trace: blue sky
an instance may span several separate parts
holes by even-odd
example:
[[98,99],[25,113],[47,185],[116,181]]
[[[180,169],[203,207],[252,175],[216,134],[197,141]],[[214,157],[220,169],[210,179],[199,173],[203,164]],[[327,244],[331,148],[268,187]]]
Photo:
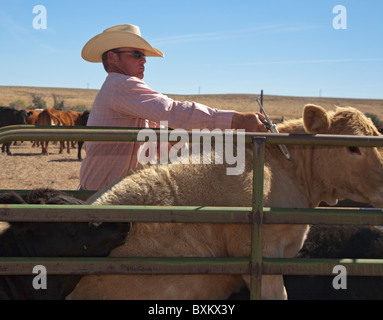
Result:
[[[214,94],[241,93],[258,94],[262,88],[265,94],[300,96],[311,96],[383,99],[383,0],[238,0],[234,1],[220,0],[148,0],[144,1],[116,0],[102,1],[76,0],[0,0],[0,16],[1,62],[0,85],[83,88],[100,89],[106,75],[101,64],[90,63],[81,59],[81,49],[88,40],[110,26],[127,23],[138,25],[144,38],[165,53],[165,58],[147,58],[144,81],[153,89],[168,94]],[[47,29],[37,29],[33,28],[33,21],[38,14],[31,12],[36,4],[46,7]],[[333,13],[335,5],[342,5],[346,10],[346,20],[337,20],[341,12]],[[335,29],[332,24],[334,19],[348,29]]]

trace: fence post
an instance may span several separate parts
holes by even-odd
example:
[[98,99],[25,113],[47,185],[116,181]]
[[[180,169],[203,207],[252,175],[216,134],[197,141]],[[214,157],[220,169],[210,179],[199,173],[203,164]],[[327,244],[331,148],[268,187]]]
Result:
[[251,220],[252,231],[251,234],[251,254],[250,295],[250,299],[261,299],[262,281],[262,248],[263,226],[263,190],[264,168],[264,158],[266,139],[265,137],[255,137],[253,140],[253,190]]

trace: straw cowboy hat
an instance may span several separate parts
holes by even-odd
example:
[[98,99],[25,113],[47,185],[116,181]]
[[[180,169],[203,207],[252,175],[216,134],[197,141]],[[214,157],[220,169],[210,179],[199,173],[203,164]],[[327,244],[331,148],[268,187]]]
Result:
[[146,56],[159,57],[164,57],[164,54],[159,50],[153,47],[145,40],[141,36],[139,27],[131,24],[122,24],[124,25],[119,25],[108,28],[88,41],[83,48],[81,54],[83,59],[90,62],[102,62],[102,54],[107,51],[118,48],[127,47],[141,49]]

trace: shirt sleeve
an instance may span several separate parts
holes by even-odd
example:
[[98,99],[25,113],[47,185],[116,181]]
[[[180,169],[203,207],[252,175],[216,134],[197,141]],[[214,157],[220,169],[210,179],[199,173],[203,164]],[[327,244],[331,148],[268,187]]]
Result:
[[202,129],[206,128],[212,130],[216,128],[223,129],[231,129],[231,122],[234,111],[215,109],[199,103],[186,101],[182,102],[174,100],[163,94],[154,91],[141,80],[135,77],[126,77],[113,88],[114,92],[113,94],[114,106],[118,112],[131,116],[147,119],[154,122],[167,121],[170,128],[182,128],[187,130],[196,129]]

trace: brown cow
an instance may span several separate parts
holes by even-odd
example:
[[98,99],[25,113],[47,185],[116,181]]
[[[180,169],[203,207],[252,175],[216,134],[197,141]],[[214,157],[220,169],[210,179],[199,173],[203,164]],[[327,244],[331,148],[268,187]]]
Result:
[[27,124],[32,125],[36,125],[37,120],[38,116],[43,110],[44,109],[26,109],[25,111],[27,112],[28,116],[27,120]]
[[[47,126],[74,126],[77,118],[81,116],[82,112],[78,112],[71,110],[66,111],[62,111],[50,108],[47,108],[42,111],[37,118],[36,125]],[[42,154],[48,155],[48,141],[42,141]],[[60,146],[59,153],[62,153],[64,148],[64,141],[60,141]],[[67,153],[70,154],[70,141],[67,141]]]
[[[47,108],[42,111],[38,116],[36,123],[36,125],[41,126],[57,126],[62,125],[60,120],[59,118],[59,114],[61,111],[50,108]],[[48,147],[49,141],[41,141],[42,150],[42,154],[44,155],[48,155]]]
[[[77,119],[81,116],[82,112],[79,112],[71,110],[66,110],[68,111],[60,111],[59,116],[60,121],[62,126],[75,126]],[[73,142],[68,140],[67,143],[67,152],[69,155],[71,144],[73,147]],[[60,149],[59,153],[62,153],[64,148],[64,141],[63,141],[61,142],[60,143]]]
[[[36,125],[37,119],[38,119],[38,115],[44,110],[42,109],[26,109],[27,115],[28,113],[27,124],[32,125]],[[33,140],[32,145],[33,148],[40,145],[40,141],[34,141]]]

